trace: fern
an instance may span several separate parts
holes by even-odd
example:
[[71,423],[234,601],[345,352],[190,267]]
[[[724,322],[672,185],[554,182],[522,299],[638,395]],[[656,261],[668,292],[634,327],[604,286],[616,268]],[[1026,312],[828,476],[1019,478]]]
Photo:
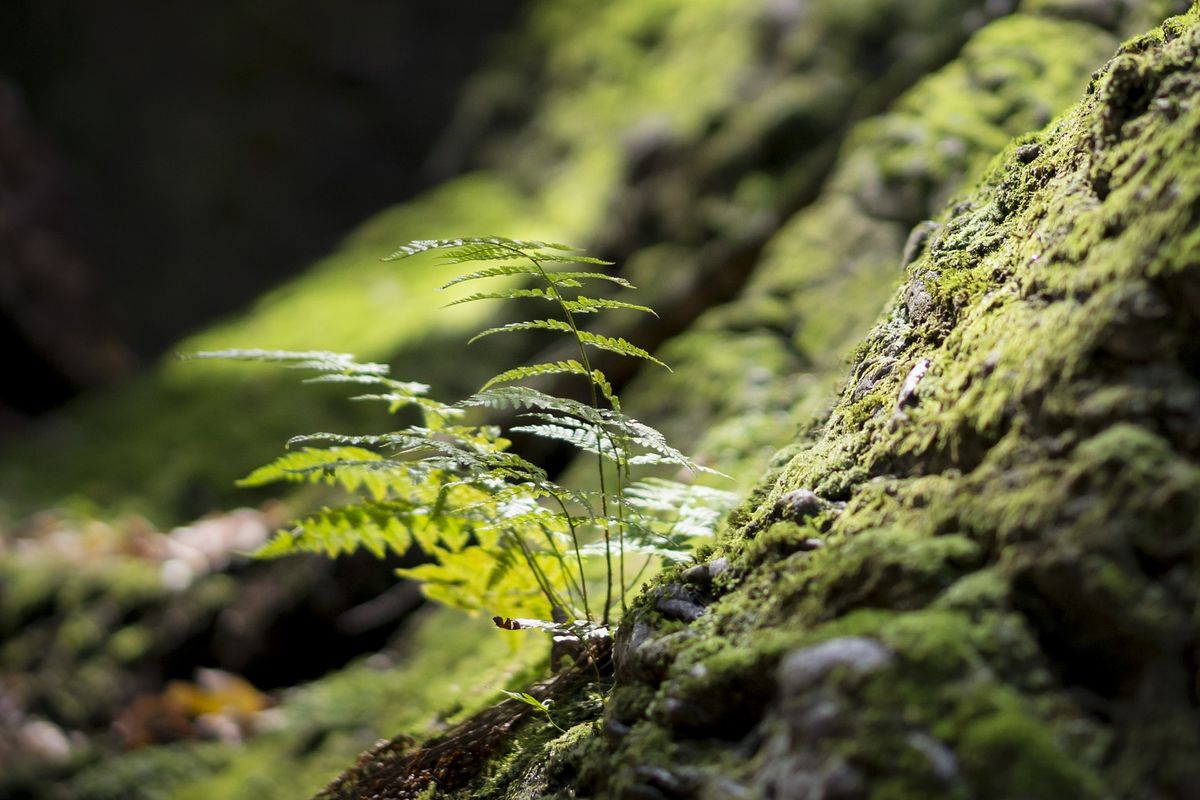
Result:
[[578,361],[568,360],[521,366],[503,372],[488,379],[483,386],[481,392],[497,385],[552,374],[573,374],[590,378],[593,384],[597,386],[606,400],[612,403],[614,396],[611,384],[599,370],[593,370],[589,373]]
[[[623,311],[654,314],[649,306],[581,294],[586,284],[633,289],[623,277],[594,269],[612,265],[559,243],[484,237],[466,239],[413,241],[400,247],[386,260],[400,260],[436,251],[446,266],[484,265],[448,279],[443,289],[470,282],[523,279],[534,283],[474,292],[449,302],[448,306],[487,300],[537,300],[557,307],[558,316],[511,322],[481,330],[470,343],[501,333],[547,331],[571,338],[579,357],[512,367],[490,377],[476,393],[452,405],[430,398],[428,385],[391,379],[385,364],[361,363],[344,353],[241,350],[198,353],[193,358],[272,362],[317,373],[305,381],[370,387],[352,399],[386,403],[390,411],[416,407],[421,421],[384,434],[311,433],[291,438],[288,452],[242,479],[241,485],[311,482],[333,485],[354,498],[343,505],[322,508],[296,521],[259,550],[264,558],[309,551],[335,556],[364,549],[378,556],[421,548],[431,561],[398,573],[419,581],[429,598],[472,611],[504,612],[495,619],[502,628],[542,630],[585,641],[608,632],[617,590],[624,608],[626,592],[651,562],[685,560],[695,538],[710,534],[733,496],[726,492],[658,478],[631,481],[635,467],[662,465],[713,474],[670,445],[659,431],[622,413],[620,400],[610,381],[589,359],[598,350],[667,367],[647,351],[622,338],[581,329],[576,317]],[[585,490],[557,485],[541,467],[508,450],[509,441],[496,426],[467,424],[468,413],[489,409],[517,411],[519,420],[508,429],[556,441],[596,459],[596,488]],[[589,400],[585,402],[542,391],[522,383],[554,375],[580,380]],[[644,558],[641,568],[631,580],[625,567],[626,555]]]
[[511,258],[514,253],[520,255],[525,252],[535,252],[547,250],[576,251],[574,247],[568,245],[531,240],[517,240],[500,237],[477,237],[473,238],[446,240],[415,240],[401,246],[393,253],[382,260],[387,261],[395,261],[433,250],[447,251],[447,258],[463,261],[475,261],[488,260],[490,254],[497,252],[508,253],[504,257]]
[[292,529],[281,532],[255,552],[257,556],[272,558],[299,552],[311,552],[334,557],[355,552],[361,546],[380,558],[389,550],[402,555],[412,546],[411,522],[412,507],[399,503],[362,503],[338,508],[324,508],[297,521]]
[[[509,323],[496,327],[486,329],[478,333],[467,342],[469,344],[491,335],[499,333],[507,333],[531,330],[545,330],[556,331],[570,334],[574,331],[569,324],[563,321],[555,319],[539,319]],[[518,296],[509,292],[509,296]]]
[[386,496],[397,473],[391,465],[376,452],[356,447],[336,447],[323,449],[309,448],[285,454],[269,464],[259,468],[238,482],[239,486],[254,487],[280,481],[307,482],[321,482],[340,485],[350,493],[364,489],[377,500]]
[[289,351],[254,349],[232,349],[219,351],[203,351],[182,356],[186,359],[210,359],[281,363],[291,368],[313,370],[318,372],[384,376],[390,371],[386,364],[356,362],[353,355],[326,351]]
[[[656,312],[647,306],[608,299],[600,299],[581,296],[577,296],[574,300],[564,301],[564,307],[575,313],[595,313],[602,310],[620,310],[620,309],[637,311],[657,316]],[[645,351],[641,351],[644,357],[650,356]]]

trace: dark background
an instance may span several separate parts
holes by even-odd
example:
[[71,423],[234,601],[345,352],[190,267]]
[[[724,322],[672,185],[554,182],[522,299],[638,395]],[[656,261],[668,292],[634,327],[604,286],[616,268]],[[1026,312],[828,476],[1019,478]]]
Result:
[[85,389],[136,371],[186,333],[242,305],[323,254],[364,217],[445,177],[428,168],[430,152],[449,120],[461,85],[486,57],[498,33],[517,25],[522,4],[516,0],[362,1],[339,4],[259,0],[242,3],[56,0],[0,0],[0,347],[16,380],[0,381],[0,433],[13,430]]

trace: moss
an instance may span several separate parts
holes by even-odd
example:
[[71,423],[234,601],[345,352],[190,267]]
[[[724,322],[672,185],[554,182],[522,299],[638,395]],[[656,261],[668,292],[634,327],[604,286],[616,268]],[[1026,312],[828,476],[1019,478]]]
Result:
[[137,661],[145,656],[153,646],[152,632],[142,625],[128,625],[115,632],[105,645],[109,652],[117,661],[127,663]]
[[[980,790],[988,796],[1019,796],[1035,798],[1056,798],[1066,796],[1085,798],[1104,796],[1103,784],[1096,775],[1085,770],[1063,753],[1039,722],[1018,710],[1006,709],[997,711],[968,725],[958,742],[958,750],[964,770],[975,777]],[[1004,769],[995,769],[998,764],[1004,764]]]
[[1000,570],[994,568],[977,571],[967,575],[955,582],[937,597],[930,607],[952,610],[973,611],[977,609],[994,609],[1006,607],[1009,599],[1010,585],[1007,579]]

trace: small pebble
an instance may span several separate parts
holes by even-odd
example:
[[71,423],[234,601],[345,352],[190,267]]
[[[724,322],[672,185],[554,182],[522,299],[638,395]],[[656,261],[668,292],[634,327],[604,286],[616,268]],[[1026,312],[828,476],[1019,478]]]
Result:
[[899,393],[896,404],[897,411],[907,406],[915,405],[917,400],[917,388],[927,372],[931,362],[927,359],[920,359],[910,371]]
[[809,489],[797,489],[784,494],[775,502],[774,510],[776,518],[789,520],[797,522],[820,513],[825,507],[824,501]]
[[780,684],[786,694],[800,694],[820,682],[834,668],[845,667],[857,674],[867,674],[886,667],[894,659],[891,650],[877,640],[864,637],[841,637],[792,652],[782,662],[779,669]]
[[1033,143],[1020,146],[1016,149],[1015,154],[1018,161],[1026,164],[1030,163],[1040,155],[1041,151],[1041,145]]
[[657,601],[655,608],[669,619],[691,623],[704,614],[704,607],[696,603],[677,598],[665,598]]

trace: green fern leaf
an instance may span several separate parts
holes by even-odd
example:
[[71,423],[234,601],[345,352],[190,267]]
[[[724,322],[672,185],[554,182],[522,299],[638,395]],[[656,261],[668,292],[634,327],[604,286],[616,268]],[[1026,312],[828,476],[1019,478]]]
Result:
[[670,367],[643,349],[636,346],[619,337],[611,337],[595,334],[585,331],[579,331],[578,334],[581,341],[598,349],[614,352],[623,355],[650,361],[670,371]]
[[453,301],[442,306],[449,307],[470,302],[493,299],[507,299],[534,298],[552,301],[558,300],[554,296],[545,290],[539,289],[511,289],[507,291],[476,293]]
[[[687,562],[691,557],[692,546],[689,542],[677,547],[660,545],[647,542],[632,541],[628,536],[623,547],[626,554],[653,556],[669,564]],[[593,542],[579,548],[578,553],[585,558],[604,558],[606,553],[604,542]]]
[[[515,432],[521,432],[568,444],[582,451],[594,453],[598,452],[606,458],[618,463],[622,462],[622,454],[615,450],[607,436],[602,435],[598,438],[595,429],[582,429],[553,424],[532,424],[528,425],[514,426],[511,430]],[[606,446],[601,447],[597,445],[598,440]]]
[[382,375],[356,373],[352,374],[338,373],[331,373],[314,376],[304,379],[303,383],[341,383],[378,386],[389,389],[394,393],[399,393],[414,396],[423,396],[430,390],[429,385],[417,382],[398,381]]
[[[504,610],[506,614],[535,618],[549,616],[550,608],[530,570],[526,569],[509,570],[489,586],[495,561],[499,554],[496,548],[470,546],[457,553],[451,553],[439,548],[433,548],[434,563],[423,564],[413,568],[397,570],[397,575],[421,581],[423,593],[432,600],[470,612]],[[551,557],[543,556],[536,559],[544,570],[554,570],[555,562]]]
[[279,363],[291,368],[333,372],[385,375],[390,370],[386,364],[356,362],[354,355],[327,351],[297,351],[250,349],[231,349],[218,351],[203,351],[179,356],[186,360],[223,360]]
[[488,336],[500,333],[509,333],[530,330],[548,330],[569,333],[573,332],[571,326],[561,320],[553,319],[541,319],[509,323],[504,325],[483,330],[468,341],[468,345]]
[[363,464],[382,463],[383,457],[372,451],[356,447],[336,447],[324,449],[310,448],[283,454],[268,464],[258,468],[236,483],[242,487],[256,487],[281,481],[304,482],[320,479],[322,475],[330,473],[340,465],[349,462]]
[[627,487],[621,502],[642,524],[632,531],[634,541],[648,537],[661,543],[666,539],[671,539],[682,545],[694,538],[712,536],[722,517],[740,498],[734,493],[709,487],[656,478],[649,478],[634,483]]
[[298,435],[290,438],[284,445],[289,448],[298,445],[322,442],[357,447],[365,446],[382,447],[399,447],[412,446],[422,442],[416,437],[399,433],[353,435],[324,432]]
[[531,257],[537,261],[543,263],[574,263],[604,266],[613,266],[614,262],[608,261],[603,259],[575,254],[566,255],[543,252]]
[[457,276],[440,287],[444,290],[465,282],[496,277],[519,275],[529,275],[541,278],[543,273],[534,265],[530,264],[518,264],[492,267]]
[[497,384],[512,382],[550,374],[576,374],[587,377],[589,373],[579,362],[572,360],[565,361],[549,362],[530,365],[526,365],[507,370],[489,379],[481,389],[485,390]]
[[[407,406],[415,405],[443,420],[448,420],[453,417],[460,417],[464,412],[460,409],[421,397],[404,394],[386,393],[384,394],[367,394],[354,396],[348,399],[353,401],[370,402],[383,402],[387,404],[389,413],[395,413],[400,409]],[[427,416],[427,425],[430,420]]]
[[579,281],[588,280],[597,280],[610,282],[629,289],[636,289],[634,285],[627,280],[618,276],[595,272],[557,271],[545,273],[547,279],[558,285],[578,287],[582,285]]
[[663,434],[654,428],[624,415],[615,413],[608,416],[612,427],[630,442],[650,451],[660,457],[661,461],[646,459],[639,461],[631,459],[630,463],[669,463],[682,466],[693,472],[703,472],[713,474],[721,474],[709,468],[699,465],[680,451],[669,444]]
[[600,299],[580,296],[572,300],[563,300],[563,305],[574,313],[595,313],[602,310],[618,310],[622,309],[633,310],[658,316],[654,310],[647,306],[608,299]]
[[527,386],[501,386],[482,390],[460,402],[461,407],[487,407],[503,410],[539,409],[549,411],[556,411],[574,416],[594,424],[604,424],[605,420],[604,412],[600,411],[585,403],[548,394]]
[[334,557],[355,552],[360,546],[380,558],[389,550],[401,555],[408,551],[413,541],[410,529],[413,507],[399,502],[382,503],[368,503],[336,508],[325,508],[296,522],[292,529],[281,532],[254,554],[258,557],[271,558],[302,552],[316,553]]
[[488,573],[485,586],[489,590],[493,590],[506,578],[510,575],[512,571],[519,563],[519,558],[515,550],[507,549],[496,552],[494,566]]
[[[431,251],[440,250],[469,250],[473,247],[481,247],[484,251],[500,246],[507,246],[519,251],[555,250],[564,251],[573,251],[577,249],[568,245],[531,240],[518,240],[501,237],[473,237],[469,238],[442,240],[415,240],[401,246],[393,253],[382,260],[387,261],[400,260]],[[515,252],[513,256],[524,257],[525,252]]]

